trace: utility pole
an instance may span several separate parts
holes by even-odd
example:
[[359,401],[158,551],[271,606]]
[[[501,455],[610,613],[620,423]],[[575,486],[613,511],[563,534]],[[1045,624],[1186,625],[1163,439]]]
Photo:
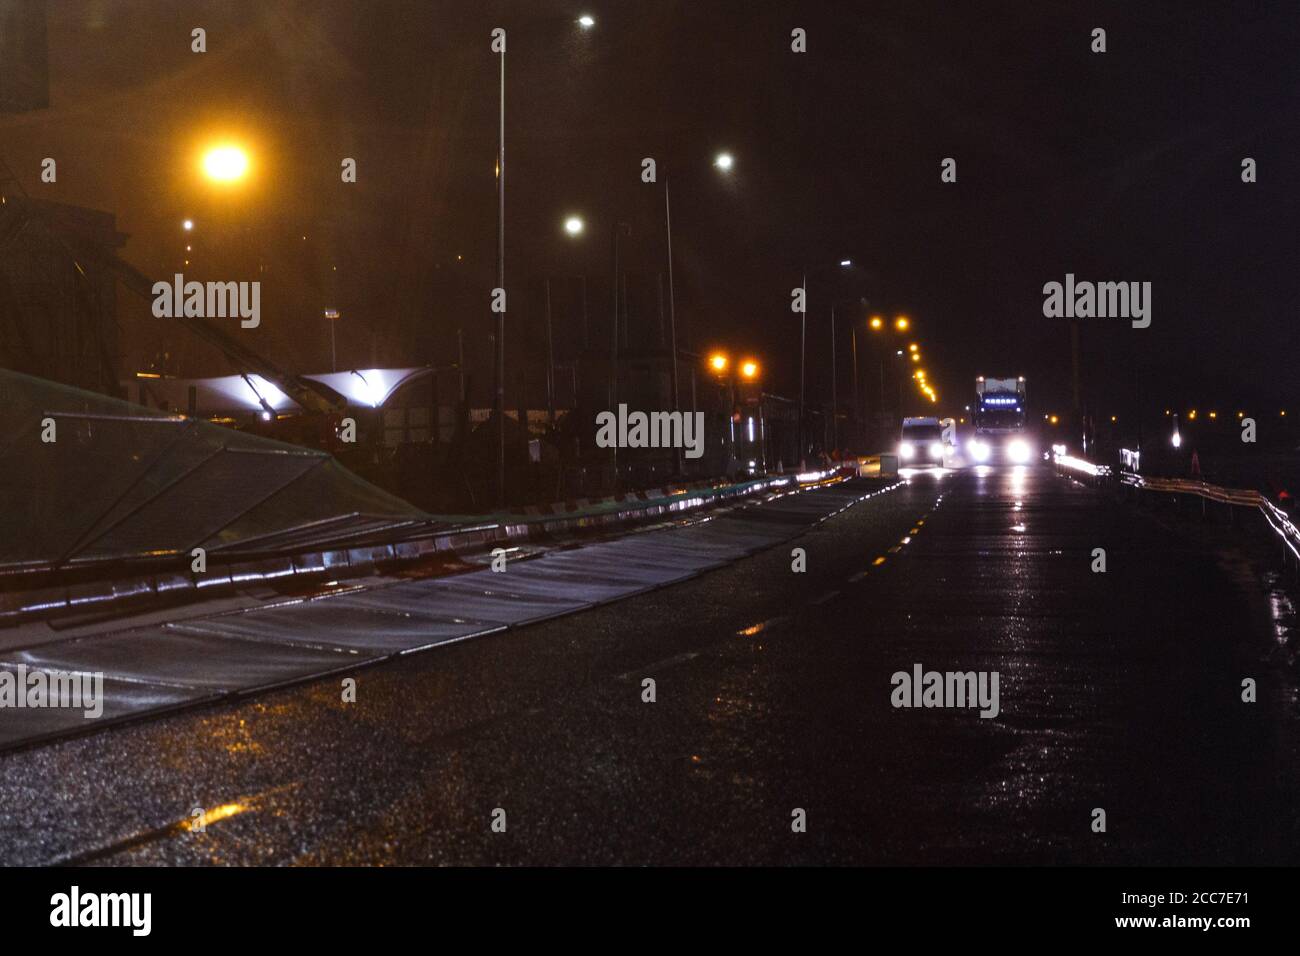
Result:
[[[670,358],[672,402],[672,412],[680,412],[679,394],[677,340],[675,316],[675,292],[674,288],[670,199],[668,178],[665,173],[664,185],[665,215],[667,246],[669,298]],[[678,446],[674,452],[675,473],[679,475],[683,473],[682,449]]]

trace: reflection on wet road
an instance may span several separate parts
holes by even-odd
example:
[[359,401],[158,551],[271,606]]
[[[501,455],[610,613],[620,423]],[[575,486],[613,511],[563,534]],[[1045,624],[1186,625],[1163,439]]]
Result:
[[[438,863],[1295,863],[1298,851],[1294,674],[1277,659],[1267,596],[1168,525],[1038,467],[912,474],[906,487],[855,506],[786,544],[688,581],[580,614],[433,650],[357,673],[357,702],[342,702],[339,678],[2,757],[0,858],[9,862]],[[893,677],[916,672],[998,674],[998,715],[989,720],[969,706],[894,706]],[[174,826],[195,808],[231,807],[200,829]],[[1241,702],[1244,678],[1257,681],[1259,704]],[[496,808],[506,812],[505,834],[489,827]],[[807,832],[791,832],[795,810],[806,812]],[[795,547],[805,551],[806,572],[793,571]],[[1098,548],[1105,551],[1105,573],[1094,571]]]

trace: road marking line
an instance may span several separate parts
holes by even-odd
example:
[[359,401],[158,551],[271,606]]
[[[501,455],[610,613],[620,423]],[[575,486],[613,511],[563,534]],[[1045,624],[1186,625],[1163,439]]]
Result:
[[649,664],[643,666],[636,671],[629,671],[619,675],[615,679],[621,681],[631,680],[642,675],[647,672],[661,670],[690,661],[699,656],[703,652],[697,651],[690,651]]

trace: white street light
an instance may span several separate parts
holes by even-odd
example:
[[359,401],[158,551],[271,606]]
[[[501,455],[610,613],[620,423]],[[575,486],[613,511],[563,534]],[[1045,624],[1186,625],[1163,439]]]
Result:
[[589,15],[583,15],[578,18],[578,23],[583,30],[590,29],[595,25],[595,21],[593,17]]
[[715,160],[715,166],[722,171],[728,171],[732,168],[734,161],[730,153],[719,153]]
[[585,225],[584,221],[578,216],[569,216],[564,223],[564,230],[571,236],[575,236],[579,235],[584,231]]

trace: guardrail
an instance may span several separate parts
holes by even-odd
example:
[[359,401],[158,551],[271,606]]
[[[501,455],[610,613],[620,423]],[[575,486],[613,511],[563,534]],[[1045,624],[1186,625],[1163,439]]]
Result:
[[1288,555],[1300,565],[1300,530],[1288,514],[1257,490],[1226,488],[1198,480],[1146,476],[1122,469],[1117,472],[1105,465],[1098,465],[1079,458],[1056,452],[1054,462],[1059,469],[1101,480],[1113,481],[1120,487],[1135,491],[1192,496],[1201,499],[1203,512],[1206,501],[1222,504],[1231,508],[1252,508],[1259,511],[1272,531],[1282,542],[1284,560]]
[[98,617],[121,609],[180,604],[258,583],[354,578],[376,574],[387,568],[454,555],[465,556],[534,539],[612,530],[618,527],[733,502],[767,493],[788,493],[842,481],[857,473],[853,467],[841,467],[732,483],[686,485],[578,503],[566,503],[537,513],[432,518],[425,524],[406,523],[388,539],[345,541],[265,554],[213,551],[206,572],[191,573],[187,554],[177,567],[121,567],[116,574],[66,580],[57,576],[35,578],[30,584],[15,577],[0,587],[0,628],[38,619]]

